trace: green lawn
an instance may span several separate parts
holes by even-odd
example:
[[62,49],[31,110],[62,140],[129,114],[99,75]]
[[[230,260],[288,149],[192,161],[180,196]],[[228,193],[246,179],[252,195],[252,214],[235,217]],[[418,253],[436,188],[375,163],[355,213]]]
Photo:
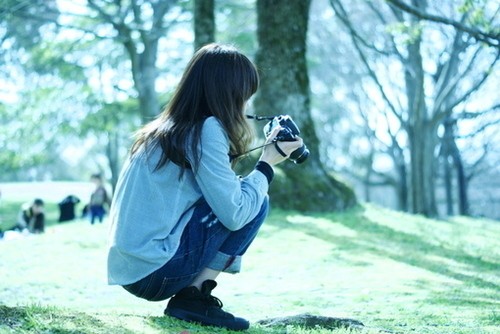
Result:
[[[307,215],[284,211],[274,210],[244,260],[243,271],[240,275],[221,275],[214,294],[223,300],[226,309],[251,321],[250,333],[351,333],[347,330],[335,330],[265,327],[256,324],[257,320],[307,313],[318,315],[356,319],[364,323],[367,329],[362,333],[377,333],[382,329],[391,333],[446,334],[500,333],[500,223],[492,221],[459,217],[448,221],[429,220],[422,217],[404,214],[367,205],[341,213]],[[50,225],[45,234],[0,241],[0,312],[0,333],[218,333],[223,331],[186,324],[162,316],[166,302],[147,302],[133,297],[120,288],[107,286],[105,267],[108,224],[92,226],[86,221],[78,220],[70,223]]]

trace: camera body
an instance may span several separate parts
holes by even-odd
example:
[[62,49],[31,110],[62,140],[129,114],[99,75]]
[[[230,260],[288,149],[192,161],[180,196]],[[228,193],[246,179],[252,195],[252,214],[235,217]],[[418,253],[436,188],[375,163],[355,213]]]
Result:
[[[264,130],[266,137],[272,133],[273,129],[280,125],[281,129],[275,138],[276,141],[295,141],[297,136],[300,134],[300,130],[293,120],[290,115],[280,115],[274,117],[270,122],[265,125]],[[305,144],[299,148],[291,153],[289,157],[290,160],[297,164],[303,163],[308,157],[310,153]]]

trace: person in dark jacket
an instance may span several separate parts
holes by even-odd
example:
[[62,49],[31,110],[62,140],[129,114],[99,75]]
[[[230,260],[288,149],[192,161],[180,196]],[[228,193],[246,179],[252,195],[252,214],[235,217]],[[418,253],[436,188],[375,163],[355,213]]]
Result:
[[45,225],[44,204],[43,199],[36,198],[31,203],[23,205],[18,215],[16,230],[22,231],[27,230],[31,233],[39,234],[44,232]]

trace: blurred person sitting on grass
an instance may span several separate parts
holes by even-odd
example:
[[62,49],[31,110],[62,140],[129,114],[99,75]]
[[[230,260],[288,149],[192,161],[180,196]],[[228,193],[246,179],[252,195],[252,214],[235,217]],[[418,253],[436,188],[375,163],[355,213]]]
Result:
[[44,204],[43,199],[35,198],[31,203],[27,203],[22,206],[19,212],[17,220],[17,225],[12,229],[20,232],[27,231],[31,233],[39,234],[44,232],[45,225]]
[[244,177],[238,176],[233,169],[236,157],[245,154],[252,140],[252,132],[244,113],[246,102],[256,92],[259,82],[257,70],[248,58],[230,46],[210,44],[197,51],[189,63],[171,100],[159,117],[143,127],[138,133],[129,158],[124,165],[118,181],[110,212],[111,228],[111,242],[108,257],[108,279],[110,284],[120,285],[136,296],[151,301],[170,299],[164,313],[179,319],[236,330],[243,330],[249,328],[249,321],[222,310],[222,301],[210,294],[216,286],[215,278],[222,272],[235,273],[240,271],[241,259],[254,239],[268,212],[268,189],[274,174],[273,166],[283,161],[294,151],[302,146],[302,139],[290,142],[278,142],[273,140],[281,129],[277,126],[268,137],[261,156],[254,169]]

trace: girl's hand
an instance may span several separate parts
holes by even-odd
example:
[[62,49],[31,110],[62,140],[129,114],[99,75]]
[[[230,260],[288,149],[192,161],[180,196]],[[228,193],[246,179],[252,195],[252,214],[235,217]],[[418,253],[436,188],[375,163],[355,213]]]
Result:
[[[261,156],[259,160],[267,163],[272,166],[278,164],[287,159],[292,152],[299,148],[303,145],[303,139],[297,136],[295,141],[279,141],[274,144],[271,144],[265,147]],[[272,132],[266,139],[266,144],[273,142],[274,139],[282,128],[277,126]],[[287,156],[283,156],[276,148],[275,145],[278,145],[279,149]]]

